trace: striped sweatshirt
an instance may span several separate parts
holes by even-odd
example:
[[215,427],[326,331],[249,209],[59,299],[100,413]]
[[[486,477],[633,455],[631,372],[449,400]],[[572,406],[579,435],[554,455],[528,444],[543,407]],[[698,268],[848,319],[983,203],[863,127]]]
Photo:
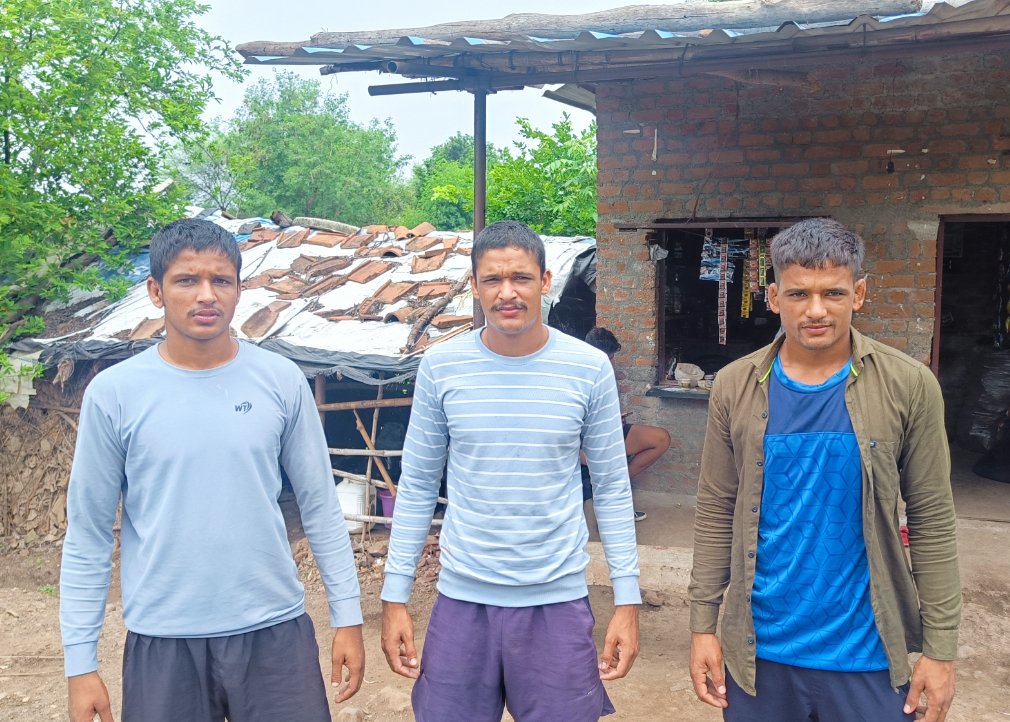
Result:
[[443,472],[447,465],[448,506],[440,539],[442,569],[437,587],[442,594],[457,600],[509,607],[534,606],[574,600],[587,595],[588,531],[583,512],[579,458],[580,447],[585,451],[594,489],[594,507],[618,605],[640,603],[638,562],[631,496],[616,384],[607,355],[583,342],[550,328],[547,344],[529,356],[507,357],[493,353],[483,344],[478,330],[427,350],[418,372],[413,406],[404,448],[382,600],[405,603],[410,595],[416,566],[428,533]]

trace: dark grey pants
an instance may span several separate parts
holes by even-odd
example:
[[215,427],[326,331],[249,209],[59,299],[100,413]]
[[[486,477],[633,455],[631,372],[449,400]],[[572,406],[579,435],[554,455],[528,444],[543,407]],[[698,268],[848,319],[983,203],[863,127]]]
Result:
[[331,722],[327,696],[318,659],[319,652],[311,619],[304,614],[298,618],[256,631],[231,636],[187,639],[150,637],[129,632],[125,644],[123,667],[123,722],[266,722]]

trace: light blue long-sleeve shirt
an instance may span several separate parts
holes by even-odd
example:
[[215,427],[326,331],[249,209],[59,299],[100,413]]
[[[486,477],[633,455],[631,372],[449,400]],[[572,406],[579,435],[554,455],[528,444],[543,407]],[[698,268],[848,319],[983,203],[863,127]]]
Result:
[[298,578],[279,504],[282,465],[294,489],[305,530],[327,590],[332,626],[353,626],[361,623],[360,594],[349,538],[336,494],[324,435],[311,393],[300,370],[288,360],[244,342],[229,364],[209,370],[187,371],[167,364],[155,346],[100,373],[86,389],[68,493],[68,529],[63,550],[60,615],[67,676],[97,670],[97,648],[110,581],[114,522],[121,497],[121,584],[125,625],[134,633],[159,637],[217,637],[253,631],[301,616],[304,610],[304,590]]
[[548,343],[529,356],[509,357],[494,354],[481,342],[479,330],[428,349],[420,366],[405,444],[382,599],[406,603],[433,513],[443,469],[448,460],[447,486],[449,503],[440,537],[441,567],[438,591],[457,600],[510,607],[544,605],[581,598],[587,594],[586,577],[588,531],[583,513],[579,449],[585,450],[594,489],[594,508],[613,583],[615,604],[640,604],[637,552],[630,487],[617,391],[612,368],[605,354],[578,340],[550,328]]

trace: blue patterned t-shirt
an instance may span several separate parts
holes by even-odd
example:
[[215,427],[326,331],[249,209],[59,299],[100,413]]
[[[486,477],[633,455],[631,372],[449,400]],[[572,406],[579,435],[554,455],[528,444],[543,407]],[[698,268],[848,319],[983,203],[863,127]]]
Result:
[[752,602],[758,658],[806,668],[836,671],[861,672],[886,669],[888,664],[871,608],[868,565],[863,536],[861,466],[857,442],[845,403],[845,383],[851,371],[851,361],[821,385],[805,385],[789,378],[776,358],[769,380],[769,420],[764,441],[765,471]]

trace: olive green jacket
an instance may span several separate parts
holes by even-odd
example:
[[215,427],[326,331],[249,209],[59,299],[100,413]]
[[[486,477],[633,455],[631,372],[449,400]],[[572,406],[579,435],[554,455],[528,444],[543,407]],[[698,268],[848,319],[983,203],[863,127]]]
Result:
[[[909,680],[908,651],[921,651],[938,661],[956,658],[961,599],[956,542],[956,522],[950,483],[950,462],[940,387],[927,367],[904,354],[852,330],[853,370],[846,383],[845,400],[857,440],[862,464],[863,532],[869,565],[871,602],[877,627],[886,650],[892,685],[896,688]],[[697,500],[694,559],[689,589],[691,632],[716,633],[720,607],[724,604],[721,638],[725,662],[734,679],[750,694],[755,694],[755,635],[750,599],[754,580],[763,480],[764,439],[769,408],[767,379],[784,337],[772,344],[733,363],[719,373],[711,393]],[[911,569],[902,544],[898,516],[899,495],[906,503]]]

